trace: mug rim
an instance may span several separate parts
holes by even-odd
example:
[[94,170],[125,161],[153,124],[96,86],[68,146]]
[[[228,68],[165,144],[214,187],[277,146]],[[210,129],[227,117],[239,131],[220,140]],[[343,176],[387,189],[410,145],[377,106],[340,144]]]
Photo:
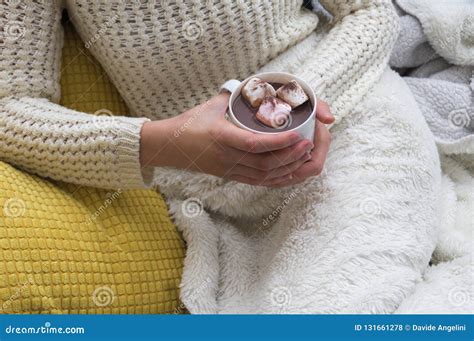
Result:
[[[317,98],[314,90],[310,87],[308,83],[295,75],[285,72],[264,72],[262,73],[254,74],[244,79],[239,85],[236,90],[232,92],[229,98],[228,113],[232,118],[242,128],[255,133],[262,134],[276,134],[294,131],[307,124],[310,120],[314,118],[316,114],[317,104]],[[268,132],[260,131],[250,128],[245,125],[240,121],[236,117],[233,112],[232,105],[236,97],[240,93],[243,86],[249,80],[254,77],[261,78],[268,75],[284,75],[289,77],[287,78],[292,78],[310,90],[309,99],[314,98],[313,109],[311,113],[306,120],[299,125],[291,129],[273,132]]]

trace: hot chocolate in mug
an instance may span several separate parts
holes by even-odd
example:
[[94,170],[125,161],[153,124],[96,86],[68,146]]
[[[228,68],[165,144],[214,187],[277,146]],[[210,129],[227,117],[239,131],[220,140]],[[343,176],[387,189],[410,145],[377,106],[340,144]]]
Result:
[[[227,81],[221,86],[221,90],[225,90],[231,93],[229,99],[229,103],[227,117],[232,123],[241,128],[255,133],[266,134],[275,134],[280,133],[283,131],[296,131],[304,138],[313,141],[315,132],[317,98],[312,88],[303,80],[291,74],[282,72],[267,72],[253,75],[242,81],[232,79]],[[294,127],[284,129],[278,128],[274,128],[258,129],[247,126],[251,125],[255,127],[255,123],[246,125],[240,114],[235,112],[234,104],[241,95],[242,88],[251,78],[258,78],[271,84],[285,84],[293,80],[295,80],[301,87],[309,98],[311,109],[309,109],[310,113],[305,115],[301,123],[294,125],[299,122],[293,122]],[[254,119],[252,116],[249,120]],[[290,117],[294,117],[292,114]],[[239,115],[241,118],[239,121]]]

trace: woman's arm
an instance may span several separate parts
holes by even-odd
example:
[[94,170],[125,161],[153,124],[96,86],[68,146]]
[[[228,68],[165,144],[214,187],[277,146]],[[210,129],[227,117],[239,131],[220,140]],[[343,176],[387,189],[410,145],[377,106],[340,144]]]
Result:
[[321,4],[333,15],[333,19],[330,30],[320,43],[301,72],[301,77],[305,79],[316,88],[319,96],[329,104],[337,122],[355,106],[377,81],[387,66],[389,56],[399,31],[399,20],[391,1],[387,0],[320,0]]
[[[0,91],[0,159],[39,175],[76,184],[104,188],[143,188],[152,178],[151,167],[168,166],[201,172],[256,185],[276,185],[289,184],[300,181],[321,171],[329,143],[327,138],[323,141],[324,147],[308,155],[314,141],[302,141],[299,135],[289,132],[274,135],[254,134],[235,127],[224,119],[227,102],[224,94],[215,97],[205,104],[192,109],[172,119],[152,122],[144,118],[111,117],[103,118],[67,109],[54,103],[59,100],[60,57],[62,44],[61,9],[59,0],[49,2],[37,0],[29,2],[1,2],[0,31],[11,32],[11,36],[4,37],[0,67],[1,76]],[[188,124],[191,119],[194,123],[176,138],[173,133]],[[320,120],[328,122],[332,120],[328,111],[318,114]],[[196,120],[196,112],[203,114]],[[314,157],[313,162],[307,162],[309,157]],[[326,136],[318,133],[318,138]]]
[[105,121],[99,117],[67,109],[54,103],[60,99],[60,63],[63,34],[61,24],[61,0],[45,1],[0,1],[0,48],[2,52],[0,62],[0,159],[39,175],[82,185],[106,188],[131,188],[144,187],[147,179],[143,177],[139,160],[140,132],[144,123],[149,120],[143,118],[109,117]]
[[323,123],[329,124],[334,121],[327,105],[320,101],[317,107],[317,120],[315,141],[304,140],[295,132],[288,131],[277,134],[256,134],[237,127],[224,118],[230,94],[222,93],[208,101],[178,116],[166,120],[146,122],[142,131],[141,165],[151,165],[159,167],[168,166],[205,173],[253,185],[276,186],[288,186],[302,181],[311,176],[318,175],[322,170],[330,142],[330,135]]

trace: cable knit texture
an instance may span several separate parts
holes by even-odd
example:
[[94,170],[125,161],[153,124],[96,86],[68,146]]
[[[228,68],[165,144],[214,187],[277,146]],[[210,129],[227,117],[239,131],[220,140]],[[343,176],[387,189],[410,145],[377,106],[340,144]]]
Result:
[[370,0],[358,1],[334,0],[320,1],[335,16],[330,28],[316,32],[319,17],[302,6],[302,0],[279,3],[259,0],[249,1],[190,2],[173,4],[162,1],[120,1],[94,2],[83,0],[65,0],[64,5],[85,44],[104,67],[136,118],[111,118],[97,117],[66,109],[56,104],[59,100],[60,54],[64,38],[60,22],[62,7],[61,1],[38,1],[2,1],[0,5],[0,20],[2,55],[0,62],[0,159],[38,174],[60,180],[85,185],[109,188],[126,188],[143,187],[151,181],[151,171],[141,172],[138,155],[141,125],[148,119],[161,119],[176,115],[210,98],[224,81],[231,78],[242,79],[261,69],[275,69],[292,72],[307,80],[324,100],[329,101],[339,121],[380,76],[397,33],[397,18],[389,1]]

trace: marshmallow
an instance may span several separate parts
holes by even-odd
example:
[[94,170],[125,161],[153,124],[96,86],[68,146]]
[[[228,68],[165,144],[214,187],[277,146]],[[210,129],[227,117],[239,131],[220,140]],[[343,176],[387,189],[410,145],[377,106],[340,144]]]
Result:
[[241,92],[243,97],[249,102],[252,107],[257,108],[262,102],[265,97],[270,96],[276,96],[275,89],[268,83],[258,78],[254,77],[249,80],[243,87]]
[[307,95],[300,85],[294,80],[293,80],[284,85],[279,88],[276,92],[277,97],[289,104],[293,108],[297,107],[305,102],[309,99]]
[[292,119],[291,114],[291,106],[283,101],[273,96],[266,96],[263,100],[257,112],[256,117],[259,121],[268,126],[278,129],[282,129],[288,127],[291,123]]

